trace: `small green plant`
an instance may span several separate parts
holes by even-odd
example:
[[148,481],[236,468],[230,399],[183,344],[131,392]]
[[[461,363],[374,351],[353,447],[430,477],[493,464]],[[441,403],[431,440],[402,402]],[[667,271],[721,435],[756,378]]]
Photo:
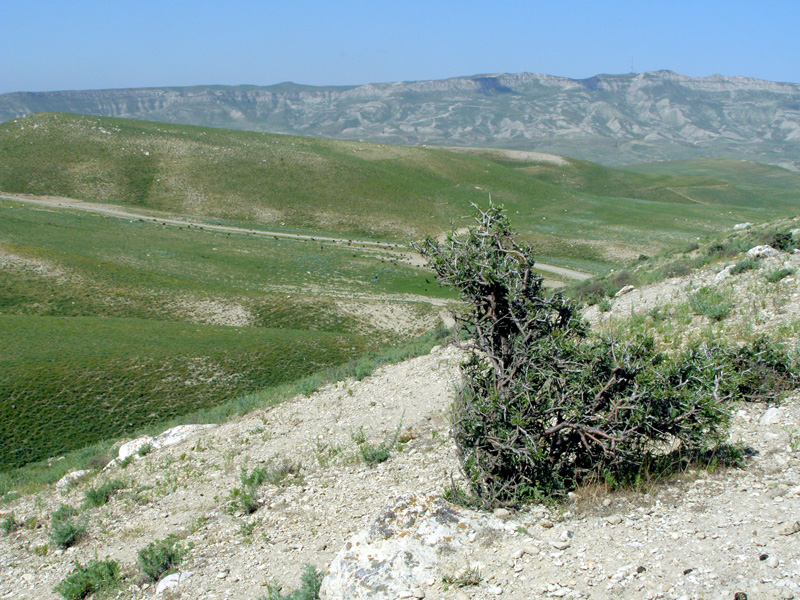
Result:
[[91,488],[85,491],[84,496],[84,508],[91,508],[103,506],[107,503],[116,492],[126,487],[125,483],[120,480],[116,479],[108,481],[97,488]]
[[49,535],[52,541],[60,548],[67,548],[77,543],[86,532],[86,526],[75,522],[74,518],[79,512],[70,506],[63,504],[51,514],[51,529]]
[[375,465],[387,461],[390,456],[391,450],[383,444],[374,447],[371,443],[367,443],[362,445],[359,451],[360,456],[365,463],[369,465]]
[[453,504],[466,508],[472,508],[479,507],[481,504],[480,499],[469,492],[463,490],[451,476],[451,482],[443,491],[443,498]]
[[16,521],[13,513],[12,513],[0,521],[0,529],[5,535],[9,535],[9,534],[20,525]]
[[791,268],[780,268],[768,272],[764,274],[766,281],[770,283],[776,283],[789,276],[794,274],[795,270]]
[[188,548],[184,547],[176,536],[170,535],[163,539],[152,542],[145,548],[139,551],[138,556],[138,564],[142,571],[153,581],[159,580],[161,576],[177,567],[188,552]]
[[772,231],[763,233],[759,240],[763,244],[768,245],[778,250],[789,252],[795,248],[793,237],[790,232]]
[[388,434],[385,440],[377,446],[367,442],[362,428],[360,428],[357,436],[353,438],[359,445],[359,455],[366,464],[372,466],[387,461],[391,454],[392,449],[396,447],[402,426],[402,421],[398,426],[393,434]]
[[230,507],[232,511],[240,510],[247,514],[251,514],[260,508],[260,503],[257,497],[257,491],[260,486],[266,483],[280,486],[289,476],[299,473],[301,465],[284,459],[279,465],[270,468],[270,465],[255,468],[248,474],[246,465],[242,465],[240,473],[241,487],[232,489],[229,495],[231,502]]
[[756,269],[759,265],[759,258],[749,257],[735,263],[730,269],[730,275],[737,275],[747,271]]
[[597,303],[598,310],[605,313],[610,311],[612,307],[611,301],[607,298],[601,298]]
[[301,587],[286,595],[282,595],[280,586],[275,582],[267,585],[268,595],[258,600],[318,600],[321,586],[324,574],[310,564],[306,564],[301,579]]
[[137,455],[141,457],[145,456],[151,452],[153,448],[152,443],[148,442],[139,447],[137,451]]
[[33,550],[35,555],[43,557],[47,555],[49,551],[49,546],[46,542],[45,544],[35,546]]
[[350,436],[352,441],[359,446],[366,443],[366,435],[364,431],[363,426],[360,426],[357,430],[351,431]]
[[119,582],[120,571],[118,563],[112,560],[100,561],[95,560],[83,567],[76,559],[75,568],[71,573],[55,587],[54,591],[60,595],[66,600],[80,600],[92,594],[97,594],[108,592],[116,587]]
[[534,275],[533,248],[516,239],[502,210],[491,205],[486,211],[478,209],[477,226],[448,234],[443,242],[429,238],[414,246],[427,261],[441,283],[455,287],[471,309],[460,320],[471,335],[470,352],[462,365],[463,385],[454,402],[453,436],[472,492],[486,508],[560,496],[605,472],[619,481],[633,481],[669,444],[688,456],[719,445],[726,439],[730,410],[725,399],[714,393],[717,372],[714,353],[696,355],[692,363],[685,354],[674,356],[661,352],[651,336],[601,337],[590,332],[573,302],[544,288],[542,278]]
[[697,314],[705,316],[714,321],[719,321],[727,317],[730,313],[731,307],[730,303],[725,296],[712,288],[705,286],[700,288],[697,292],[689,296],[689,303],[693,311]]
[[127,468],[132,462],[134,460],[134,456],[132,455],[128,455],[123,459],[118,462],[118,465],[123,469]]
[[257,525],[259,521],[255,520],[250,522],[242,522],[239,527],[239,532],[245,539],[250,540]]
[[451,588],[456,588],[472,586],[476,586],[480,584],[481,580],[481,575],[479,569],[476,567],[467,567],[465,570],[459,573],[449,574],[444,574],[442,581],[445,592]]
[[789,446],[793,452],[797,452],[800,448],[800,431],[796,429],[794,430],[787,430],[789,441]]

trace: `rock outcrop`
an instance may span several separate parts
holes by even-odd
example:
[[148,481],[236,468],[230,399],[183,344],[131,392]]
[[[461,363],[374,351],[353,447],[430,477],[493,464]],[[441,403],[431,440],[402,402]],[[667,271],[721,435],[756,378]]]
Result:
[[285,84],[270,86],[209,86],[0,94],[0,122],[37,112],[68,112],[260,131],[403,144],[501,147],[520,150],[538,150],[615,165],[644,161],[712,156],[753,160],[798,168],[800,164],[800,85],[717,75],[696,79],[665,70],[638,74],[600,75],[581,80],[530,73],[481,75],[432,81],[380,83],[357,86],[320,87]]

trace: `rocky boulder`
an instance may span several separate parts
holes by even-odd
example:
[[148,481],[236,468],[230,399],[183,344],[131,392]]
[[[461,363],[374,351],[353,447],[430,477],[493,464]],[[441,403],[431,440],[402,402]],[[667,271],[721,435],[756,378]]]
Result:
[[152,451],[153,450],[179,443],[195,432],[215,426],[216,425],[182,425],[174,427],[154,437],[144,436],[133,440],[119,446],[118,457],[107,465],[106,469],[112,468],[122,461],[129,457],[138,458],[141,456],[140,450],[148,445]]
[[402,496],[382,510],[371,526],[351,538],[333,561],[323,581],[320,596],[321,600],[394,600],[398,598],[424,598],[424,589],[442,581],[443,576],[451,574],[471,563],[473,553],[477,556],[483,554],[508,531],[513,531],[516,525],[492,515],[458,507],[437,496],[420,496],[411,494]]

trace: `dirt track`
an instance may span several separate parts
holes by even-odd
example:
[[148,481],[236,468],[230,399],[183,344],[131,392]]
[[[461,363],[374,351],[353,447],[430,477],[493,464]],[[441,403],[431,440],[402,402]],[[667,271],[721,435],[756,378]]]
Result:
[[[289,233],[211,224],[182,218],[168,217],[122,209],[114,205],[95,203],[61,197],[0,194],[0,198],[54,208],[83,210],[120,218],[137,219],[170,225],[189,226],[216,231],[287,238],[310,240],[335,243],[351,243],[359,246],[383,249],[397,253],[408,262],[422,264],[420,260],[414,260],[411,253],[400,244],[323,236]],[[585,280],[592,275],[570,269],[537,262],[536,267],[541,270],[553,273],[570,279]]]

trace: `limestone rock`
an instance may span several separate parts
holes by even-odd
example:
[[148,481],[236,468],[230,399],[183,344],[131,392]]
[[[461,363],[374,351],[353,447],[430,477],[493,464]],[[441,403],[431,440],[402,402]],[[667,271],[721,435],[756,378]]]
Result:
[[734,265],[728,265],[714,276],[714,281],[717,282],[721,281],[731,276],[731,271]]
[[800,532],[800,521],[795,521],[793,522],[785,523],[778,528],[778,533],[781,535],[788,536]]
[[768,245],[760,245],[754,247],[747,251],[747,256],[753,258],[762,258],[774,256],[778,255],[779,251],[775,249]]
[[783,415],[783,411],[779,408],[776,407],[772,407],[765,412],[759,421],[759,424],[762,426],[774,425],[780,423]]
[[174,573],[163,578],[158,584],[156,590],[156,595],[159,595],[168,589],[179,586],[179,585],[194,574],[191,572],[183,572],[179,573]]
[[135,459],[139,457],[138,454],[141,448],[149,444],[153,450],[173,445],[178,443],[184,440],[192,434],[200,430],[216,426],[214,425],[204,424],[206,425],[180,425],[172,428],[154,437],[144,436],[123,444],[119,447],[118,456],[116,459],[110,462],[106,469],[116,466],[119,462],[131,456]]
[[615,294],[615,296],[613,297],[617,298],[627,294],[635,290],[635,286],[631,285],[627,285],[623,287]]
[[508,521],[504,522],[493,516],[462,508],[449,503],[439,496],[403,495],[383,510],[370,527],[351,538],[337,555],[323,581],[320,596],[321,600],[393,600],[419,588],[432,579],[441,580],[442,575],[467,563],[470,545],[482,549],[492,545],[493,541],[514,526]]
[[62,494],[66,494],[72,487],[86,478],[91,472],[90,470],[78,470],[76,471],[72,471],[64,475],[56,484],[57,491]]

